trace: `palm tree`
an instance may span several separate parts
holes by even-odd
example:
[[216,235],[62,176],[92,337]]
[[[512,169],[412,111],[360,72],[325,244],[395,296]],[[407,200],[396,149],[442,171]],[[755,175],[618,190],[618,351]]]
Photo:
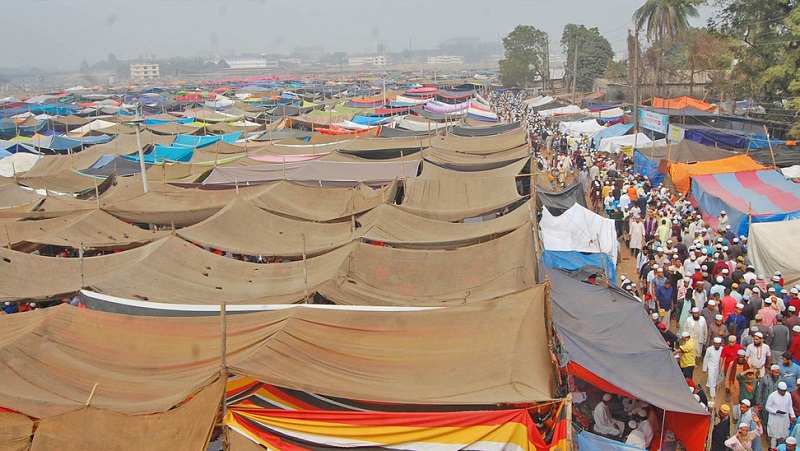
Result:
[[[647,41],[658,47],[690,28],[689,19],[699,17],[698,5],[704,4],[706,0],[648,0],[634,12],[633,21],[637,30],[645,30]],[[654,77],[654,89],[657,81],[661,58],[661,52],[659,48]]]

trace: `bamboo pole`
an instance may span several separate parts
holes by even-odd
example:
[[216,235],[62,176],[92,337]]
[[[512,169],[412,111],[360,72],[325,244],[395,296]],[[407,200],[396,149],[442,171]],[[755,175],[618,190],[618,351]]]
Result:
[[10,237],[7,225],[3,225],[5,236],[7,242],[7,246],[8,250],[11,250],[12,248]]
[[306,238],[305,234],[302,234],[303,245],[302,252],[303,267],[304,287],[304,296],[305,302],[307,305],[309,300],[308,279],[308,270],[306,250]]
[[85,405],[87,407],[89,406],[95,394],[97,388],[99,384],[99,382],[95,382],[93,386],[92,390],[91,390],[86,402]]
[[[227,334],[226,301],[222,299],[220,306],[220,325],[221,329],[220,340],[220,378],[227,380],[228,376],[227,357]],[[227,414],[227,408],[225,394],[223,393],[221,405],[222,418],[224,419]]]
[[85,284],[84,263],[84,255],[83,242],[80,243],[79,252],[80,274],[80,285],[81,289],[85,288]]
[[764,125],[764,128],[768,143],[771,154],[773,164],[773,168],[777,168],[774,151],[771,143],[771,139],[766,125]]

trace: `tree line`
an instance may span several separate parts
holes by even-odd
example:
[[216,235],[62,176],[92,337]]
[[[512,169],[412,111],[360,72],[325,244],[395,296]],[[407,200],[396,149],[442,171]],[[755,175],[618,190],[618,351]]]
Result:
[[[746,100],[759,107],[746,109],[745,114],[784,124],[793,137],[800,137],[800,11],[800,0],[646,0],[642,6],[633,12],[628,39],[628,58],[615,62],[610,42],[596,29],[577,24],[566,24],[559,43],[566,57],[563,85],[569,87],[575,79],[577,91],[590,91],[596,78],[608,78],[632,84],[634,77],[638,79],[642,99],[670,94],[665,87],[676,80],[690,84],[693,96],[716,102]],[[499,64],[501,82],[508,87],[534,87],[550,89],[551,73],[549,55],[553,53],[547,34],[530,25],[519,25],[503,39],[504,57]],[[698,17],[702,7],[712,8],[711,17],[703,27],[691,27],[691,20]]]

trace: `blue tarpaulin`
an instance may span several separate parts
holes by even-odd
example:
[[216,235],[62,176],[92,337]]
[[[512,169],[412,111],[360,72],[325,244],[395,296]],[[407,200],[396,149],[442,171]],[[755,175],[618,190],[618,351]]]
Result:
[[786,141],[774,139],[768,139],[767,136],[761,135],[749,134],[743,131],[724,129],[719,129],[705,126],[687,125],[682,125],[684,132],[684,139],[700,143],[705,145],[733,149],[757,149],[769,147],[771,141],[772,146],[784,145]]
[[378,125],[390,122],[394,119],[390,117],[379,117],[367,116],[355,115],[351,121],[357,124],[362,125],[370,125],[368,126]]
[[617,282],[615,266],[608,255],[604,253],[583,253],[576,251],[560,251],[544,250],[542,256],[542,263],[549,267],[571,271],[577,270],[590,265],[602,268],[607,272],[609,280],[613,283]]
[[633,124],[624,124],[618,123],[602,129],[595,134],[593,138],[594,147],[598,147],[601,139],[606,138],[622,136],[626,134],[633,128]]
[[580,451],[645,451],[641,448],[627,444],[600,436],[587,431],[582,431],[576,435],[576,440]]
[[[144,155],[144,161],[151,164],[164,162],[165,160],[177,162],[189,162],[193,156],[194,148],[186,146],[167,146],[156,144],[153,150]],[[138,155],[123,156],[128,159],[138,161]]]
[[637,150],[634,150],[634,173],[649,177],[648,178],[653,186],[663,183],[665,174],[658,172],[659,164],[645,157],[642,153]]
[[156,125],[168,123],[187,124],[192,122],[196,119],[193,117],[187,117],[185,118],[176,118],[172,120],[151,119],[147,118],[145,120],[145,125]]
[[235,143],[243,133],[241,132],[228,133],[230,134],[220,135],[198,136],[178,134],[172,146],[182,146],[196,148],[202,148],[220,141],[227,143]]

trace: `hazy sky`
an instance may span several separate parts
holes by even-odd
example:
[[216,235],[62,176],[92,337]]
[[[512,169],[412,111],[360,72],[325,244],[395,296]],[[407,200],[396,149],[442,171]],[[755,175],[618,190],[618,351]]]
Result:
[[432,48],[445,39],[453,37],[476,37],[486,41],[497,41],[519,24],[532,25],[549,33],[553,42],[558,43],[564,24],[575,23],[598,28],[617,51],[625,51],[625,40],[633,12],[644,0],[259,0],[21,0],[3,2],[5,43],[0,48],[0,67],[34,66],[58,69],[77,69],[83,58],[91,64],[104,59],[110,52],[124,60],[153,54],[158,58],[204,54],[229,55],[233,53],[289,53],[296,47],[322,45],[326,52],[344,51],[351,53],[374,51],[379,40],[391,51],[403,51],[411,45],[415,48]]

